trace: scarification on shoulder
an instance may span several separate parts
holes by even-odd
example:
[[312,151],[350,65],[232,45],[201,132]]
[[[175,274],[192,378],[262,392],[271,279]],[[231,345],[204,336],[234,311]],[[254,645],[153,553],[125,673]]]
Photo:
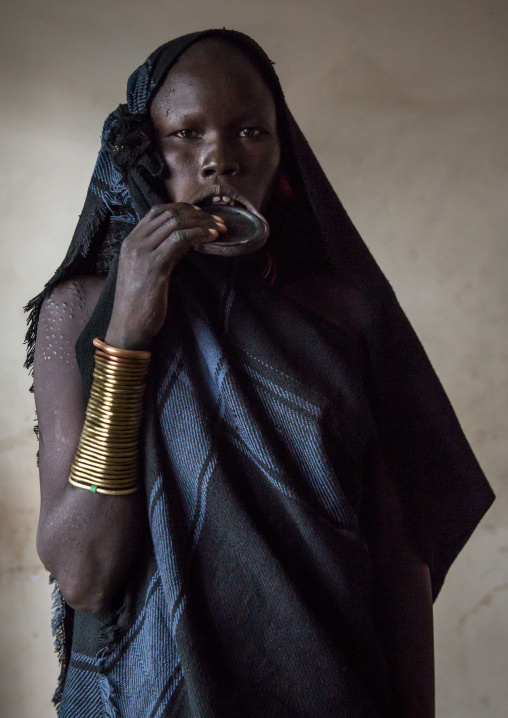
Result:
[[86,324],[92,313],[98,298],[103,282],[94,277],[78,277],[56,286],[43,304],[39,321],[37,341],[38,349],[37,353],[40,361],[45,362],[56,359],[69,365],[74,359],[74,348],[77,338]]

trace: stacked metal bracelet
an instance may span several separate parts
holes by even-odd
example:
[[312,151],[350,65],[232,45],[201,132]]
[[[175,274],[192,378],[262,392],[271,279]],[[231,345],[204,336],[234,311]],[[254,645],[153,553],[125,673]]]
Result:
[[111,495],[123,495],[135,492],[138,487],[138,435],[142,416],[145,381],[151,354],[146,351],[127,350],[109,346],[101,339],[96,338],[92,341],[96,348],[94,376],[83,429],[71,469],[69,480],[72,485],[95,492]]

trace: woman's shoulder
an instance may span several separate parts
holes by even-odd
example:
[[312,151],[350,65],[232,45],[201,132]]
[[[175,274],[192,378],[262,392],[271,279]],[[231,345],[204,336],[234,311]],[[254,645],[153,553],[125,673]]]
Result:
[[79,275],[56,285],[42,302],[40,314],[39,323],[44,321],[63,322],[67,325],[80,324],[87,322],[94,310],[105,283],[105,276]]
[[50,301],[67,301],[75,305],[80,304],[82,308],[91,303],[96,304],[105,283],[106,277],[94,275],[78,275],[55,285],[45,299],[43,303]]
[[105,283],[105,277],[80,275],[56,285],[42,303],[38,321],[34,369],[36,370],[41,358],[63,357],[69,354],[81,332],[90,318],[94,310]]

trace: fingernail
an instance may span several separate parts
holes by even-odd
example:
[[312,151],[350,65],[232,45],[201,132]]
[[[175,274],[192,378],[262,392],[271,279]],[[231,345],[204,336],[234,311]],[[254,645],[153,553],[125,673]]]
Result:
[[214,215],[211,216],[219,222],[223,224],[224,224],[224,221],[220,216]]
[[192,205],[195,209],[200,210],[201,210],[201,207],[200,207],[196,205]]
[[210,234],[215,237],[218,237],[219,235],[219,234],[218,230],[214,229],[209,229],[209,234]]

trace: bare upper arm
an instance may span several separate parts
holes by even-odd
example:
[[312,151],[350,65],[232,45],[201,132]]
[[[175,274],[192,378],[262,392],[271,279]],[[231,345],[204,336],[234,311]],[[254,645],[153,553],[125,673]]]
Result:
[[78,277],[55,287],[42,304],[38,325],[34,362],[34,388],[39,430],[39,460],[41,484],[41,517],[50,508],[57,494],[66,484],[70,468],[82,428],[86,405],[81,378],[75,355],[75,343],[91,315],[96,304],[104,283],[104,279],[93,277]]

